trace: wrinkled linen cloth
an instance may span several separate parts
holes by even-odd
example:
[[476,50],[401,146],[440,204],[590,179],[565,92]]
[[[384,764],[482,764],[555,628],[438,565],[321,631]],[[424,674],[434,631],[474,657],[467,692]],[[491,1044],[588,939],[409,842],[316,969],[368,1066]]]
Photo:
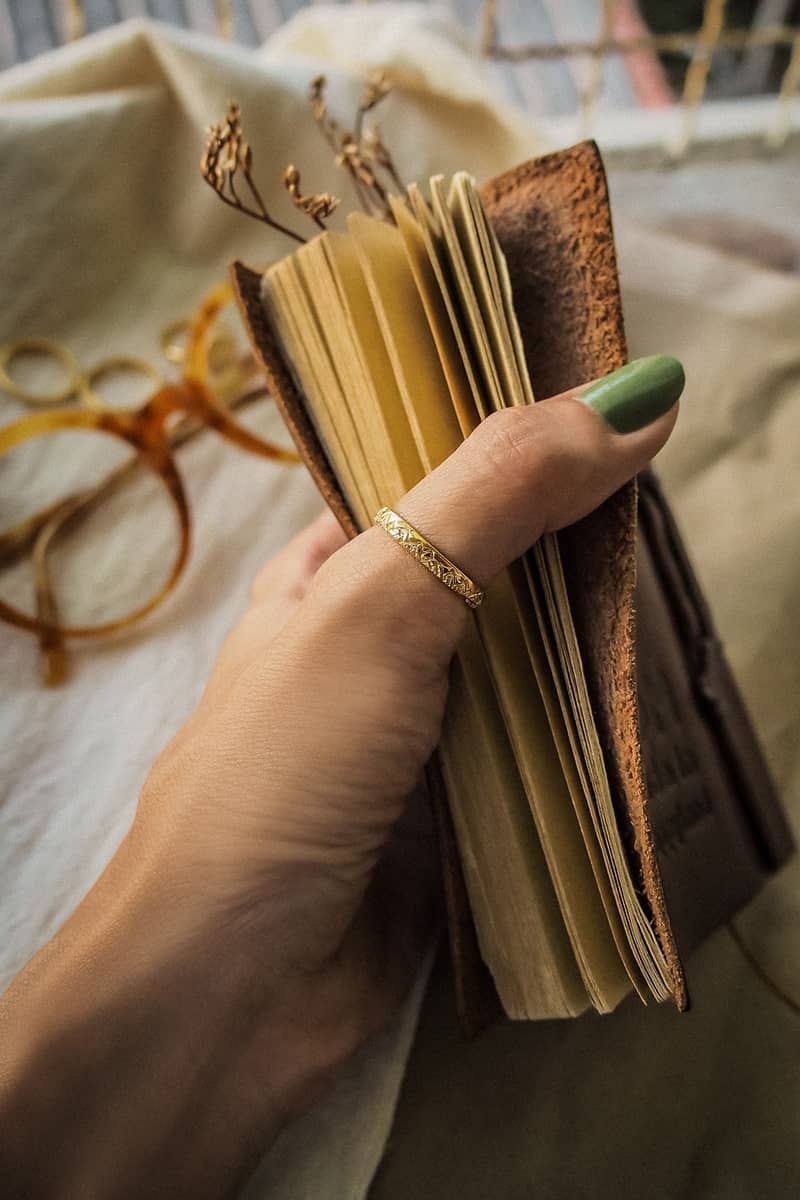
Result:
[[[226,209],[201,182],[197,167],[204,129],[237,97],[269,207],[298,226],[278,180],[284,165],[295,162],[312,188],[351,197],[309,115],[305,92],[313,74],[327,72],[335,114],[349,119],[367,66],[387,67],[396,86],[380,119],[384,136],[406,179],[466,167],[482,180],[541,150],[542,140],[525,116],[494,102],[480,65],[445,17],[427,8],[378,6],[309,10],[256,53],[142,22],[101,34],[0,76],[1,340],[41,334],[59,338],[88,362],[119,352],[153,356],[160,328],[191,308],[236,257],[259,264],[291,248],[270,231]],[[689,964],[697,1008],[688,1016],[626,1004],[613,1017],[539,1026],[499,1026],[468,1047],[460,1042],[446,979],[435,977],[375,1197],[617,1195],[628,1190],[655,1196],[777,1196],[800,1182],[797,1104],[790,1087],[800,1065],[797,1019],[769,993],[721,932]],[[303,469],[269,464],[207,435],[179,453],[194,516],[194,548],[187,573],[168,604],[131,634],[76,648],[73,677],[61,692],[40,685],[33,639],[0,626],[0,734],[3,748],[0,811],[0,979],[6,981],[59,926],[107,863],[131,821],[139,788],[153,759],[195,705],[223,636],[245,607],[249,585],[261,564],[319,510],[320,502]],[[788,806],[800,801],[800,634],[793,616],[798,587],[796,470],[800,396],[800,283],[712,251],[622,224],[618,229],[632,353],[667,350],[685,357],[690,381],[681,421],[661,467]],[[250,1200],[356,1200],[365,1196],[386,1147],[424,992],[425,970],[400,1015],[354,1059],[327,1100],[281,1135],[245,1190]],[[742,936],[783,987],[800,995],[797,864],[783,873],[739,921]],[[86,585],[98,593],[130,550],[123,523]],[[2,400],[4,421],[21,410]]]

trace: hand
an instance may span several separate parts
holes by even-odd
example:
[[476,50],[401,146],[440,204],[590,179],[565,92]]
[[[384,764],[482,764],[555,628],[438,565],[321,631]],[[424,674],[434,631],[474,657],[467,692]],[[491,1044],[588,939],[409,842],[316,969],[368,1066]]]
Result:
[[[404,860],[390,840],[394,830],[415,841],[416,829],[402,827],[407,802],[439,737],[446,699],[448,666],[469,615],[464,604],[376,528],[347,544],[327,515],[310,527],[266,568],[255,585],[251,607],[225,644],[199,707],[151,770],[131,832],[107,871],[61,932],[21,973],[2,1002],[9,1065],[0,1077],[0,1125],[13,1134],[19,1178],[37,1178],[38,1195],[103,1195],[141,1194],[154,1163],[168,1182],[159,1194],[219,1196],[235,1186],[287,1118],[308,1103],[336,1066],[390,1013],[409,983],[434,919],[420,845]],[[613,376],[594,390],[606,422],[572,394],[492,417],[445,463],[395,505],[398,511],[482,585],[540,537],[585,515],[650,460],[670,435],[680,383],[660,392],[646,381],[631,401],[630,367],[623,436],[614,431]],[[51,1088],[43,1099],[36,1081],[46,1074]],[[45,1163],[35,1152],[44,1137],[49,1148]]]

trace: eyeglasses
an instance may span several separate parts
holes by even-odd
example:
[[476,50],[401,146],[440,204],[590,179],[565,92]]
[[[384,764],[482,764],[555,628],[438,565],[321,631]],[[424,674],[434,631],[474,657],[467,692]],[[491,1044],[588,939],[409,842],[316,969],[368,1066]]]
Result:
[[[174,452],[209,427],[240,448],[276,462],[298,463],[295,452],[268,439],[241,418],[267,390],[258,383],[253,355],[241,351],[219,317],[233,297],[229,284],[222,284],[206,296],[191,319],[171,323],[161,334],[161,350],[168,361],[181,364],[180,378],[171,383],[147,360],[129,357],[108,358],[87,371],[67,348],[45,338],[29,338],[0,347],[0,389],[33,410],[0,430],[0,510],[14,521],[0,535],[0,619],[39,638],[44,681],[53,686],[67,678],[68,662],[65,640],[103,636],[128,628],[155,610],[174,589],[188,561],[191,539],[190,508]],[[9,370],[13,361],[25,356],[60,371],[60,384],[47,390],[23,386]],[[138,375],[153,389],[139,407],[113,407],[101,399],[101,389]],[[129,529],[122,554],[119,533],[123,521]]]

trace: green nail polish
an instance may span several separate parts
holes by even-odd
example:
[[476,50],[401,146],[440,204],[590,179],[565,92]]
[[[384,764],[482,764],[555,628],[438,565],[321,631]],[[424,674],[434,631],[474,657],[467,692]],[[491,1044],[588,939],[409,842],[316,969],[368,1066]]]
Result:
[[641,429],[669,410],[679,398],[684,388],[685,377],[682,365],[677,359],[666,355],[655,355],[637,359],[589,386],[580,396],[580,400],[594,408],[617,433],[626,433]]

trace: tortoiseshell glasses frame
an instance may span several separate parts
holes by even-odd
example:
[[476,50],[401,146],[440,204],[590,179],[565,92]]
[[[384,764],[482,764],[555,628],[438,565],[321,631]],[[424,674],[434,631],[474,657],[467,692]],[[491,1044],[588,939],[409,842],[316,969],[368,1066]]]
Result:
[[[99,483],[57,501],[0,535],[0,565],[12,562],[28,551],[32,554],[36,599],[35,617],[0,598],[0,619],[37,636],[42,650],[45,682],[59,684],[67,674],[64,639],[97,637],[127,629],[157,608],[173,590],[185,568],[191,546],[191,514],[174,450],[201,428],[211,428],[239,448],[277,462],[298,463],[297,453],[267,441],[232,419],[230,410],[266,394],[262,385],[239,394],[228,408],[216,399],[210,385],[212,336],[219,314],[232,300],[232,288],[225,282],[209,292],[187,324],[182,374],[176,383],[162,383],[139,407],[126,409],[101,405],[94,396],[83,395],[80,407],[38,407],[61,403],[77,390],[73,388],[36,398],[26,394],[26,401],[38,408],[0,430],[0,456],[37,437],[67,430],[99,432],[121,439],[135,454]],[[174,560],[164,581],[155,594],[126,615],[97,624],[61,624],[47,568],[47,551],[55,537],[96,507],[129,472],[143,466],[156,473],[166,489],[178,516],[179,529]],[[38,338],[15,343],[17,352],[49,351],[76,378],[77,364],[68,351],[54,352],[54,345]],[[106,370],[132,368],[143,370],[141,361],[117,358],[100,365],[90,376],[95,380]]]

